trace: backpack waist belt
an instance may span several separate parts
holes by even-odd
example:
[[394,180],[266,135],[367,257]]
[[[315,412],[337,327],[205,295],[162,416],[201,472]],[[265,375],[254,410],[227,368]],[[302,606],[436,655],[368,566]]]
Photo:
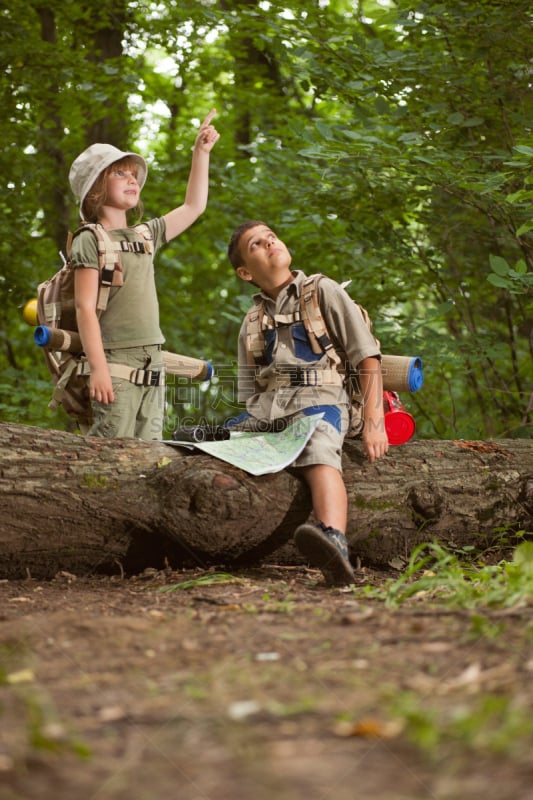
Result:
[[[138,386],[163,386],[165,383],[165,374],[164,370],[158,371],[147,369],[136,369],[126,365],[111,363],[108,366],[111,377],[124,379]],[[76,372],[78,375],[89,376],[91,371],[88,362],[82,361],[77,365]]]
[[292,369],[277,372],[269,377],[266,387],[267,392],[278,388],[305,386],[343,385],[343,377],[336,369],[307,369],[299,367],[295,367]]

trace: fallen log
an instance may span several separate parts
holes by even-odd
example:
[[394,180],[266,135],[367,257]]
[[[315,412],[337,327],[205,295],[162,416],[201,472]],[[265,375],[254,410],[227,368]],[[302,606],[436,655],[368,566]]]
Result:
[[[307,488],[291,469],[256,478],[215,458],[154,442],[85,438],[74,434],[0,422],[0,578],[51,578],[60,570],[77,574],[133,572],[168,562],[171,566],[258,563],[264,559],[299,560],[290,542],[294,529],[312,513]],[[413,441],[392,449],[388,455],[372,465],[365,459],[360,442],[346,441],[343,466],[350,502],[348,533],[352,558],[359,557],[363,564],[383,567],[396,558],[406,559],[415,545],[435,539],[449,545],[487,547],[519,531],[533,530],[533,444],[527,440],[471,441]]]

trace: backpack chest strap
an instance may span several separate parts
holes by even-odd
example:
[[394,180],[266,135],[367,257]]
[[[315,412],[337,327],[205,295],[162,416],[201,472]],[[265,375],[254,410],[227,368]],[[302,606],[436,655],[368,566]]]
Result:
[[107,255],[108,251],[113,251],[109,253],[110,258],[113,258],[115,253],[128,252],[139,254],[152,254],[152,244],[148,241],[134,241],[124,240],[116,241],[110,240],[106,245],[103,241],[99,240],[98,245],[99,252],[105,253]]
[[273,391],[281,388],[306,386],[311,387],[317,387],[329,385],[334,386],[339,386],[343,385],[343,379],[339,372],[335,369],[309,369],[298,367],[278,371],[269,377],[265,387],[266,391]]
[[303,322],[313,352],[317,355],[327,354],[333,369],[338,369],[341,364],[341,360],[329,338],[318,300],[318,281],[322,275],[312,275],[303,281],[300,292],[300,309],[290,314],[278,314],[271,317],[265,313],[263,301],[249,311],[246,318],[247,322],[247,356],[249,365],[256,365],[264,362],[265,350],[265,330],[273,330],[280,326],[291,325],[297,322]]

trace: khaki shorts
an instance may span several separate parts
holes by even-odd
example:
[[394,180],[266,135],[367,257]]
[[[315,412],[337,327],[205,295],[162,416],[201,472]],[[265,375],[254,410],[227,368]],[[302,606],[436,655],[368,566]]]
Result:
[[[340,430],[334,425],[324,420],[320,420],[315,430],[303,450],[295,461],[291,464],[291,468],[304,467],[317,464],[330,465],[342,473],[342,448],[349,422],[349,413],[346,405],[336,406],[340,414]],[[230,429],[267,432],[275,431],[282,435],[285,426],[306,415],[302,412],[298,412],[290,416],[276,419],[269,422],[249,416],[242,418],[234,425],[229,425]]]

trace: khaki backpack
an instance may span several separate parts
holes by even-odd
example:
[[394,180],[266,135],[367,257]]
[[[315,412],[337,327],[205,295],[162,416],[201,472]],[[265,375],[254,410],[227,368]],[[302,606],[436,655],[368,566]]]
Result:
[[68,415],[76,419],[82,427],[91,425],[92,415],[87,374],[87,362],[83,353],[77,325],[74,292],[74,271],[71,261],[71,250],[74,237],[84,230],[91,230],[97,241],[100,278],[96,312],[100,316],[107,306],[111,286],[121,286],[123,282],[119,254],[125,249],[153,253],[152,234],[147,224],[137,225],[136,230],[144,237],[144,242],[121,242],[113,241],[101,224],[86,223],[68,236],[63,266],[50,278],[39,285],[37,292],[37,327],[34,337],[36,342],[41,345],[45,360],[55,385],[55,389],[49,407],[55,410],[60,403]]
[[[315,273],[303,281],[300,294],[300,309],[292,315],[277,315],[274,319],[266,314],[263,299],[249,310],[246,316],[246,347],[249,366],[265,364],[265,331],[282,325],[293,324],[301,321],[305,328],[313,352],[318,356],[327,354],[329,361],[329,369],[302,369],[297,372],[299,385],[344,385],[351,402],[351,415],[348,436],[355,437],[361,432],[363,425],[363,399],[357,384],[356,375],[350,366],[346,355],[331,341],[320,307],[318,296],[318,283],[325,276]],[[423,382],[421,358],[389,355],[382,355],[383,389],[389,392],[407,391],[411,392],[418,391]],[[357,305],[368,328],[372,333],[372,324],[369,314],[361,305]],[[380,348],[379,340],[374,336],[376,348]],[[280,376],[275,376],[275,384],[279,385]],[[341,284],[344,289],[351,281]]]
[[[84,353],[78,330],[74,294],[74,271],[71,261],[72,240],[83,230],[91,230],[97,241],[100,278],[97,302],[97,316],[101,315],[107,306],[111,287],[123,286],[123,278],[119,254],[126,251],[153,254],[153,237],[149,227],[145,222],[134,227],[142,237],[144,242],[114,241],[100,224],[87,223],[68,236],[64,264],[52,277],[38,286],[37,309],[37,326],[34,333],[34,340],[42,349],[45,360],[55,385],[55,389],[49,407],[54,410],[61,404],[67,414],[77,420],[83,433],[92,425],[92,410],[89,393],[89,365]],[[165,374],[173,375],[192,380],[209,381],[213,374],[212,364],[208,361],[179,354],[162,351],[164,369],[158,372],[147,369],[133,369],[127,365],[109,364],[110,376],[127,380],[136,385],[151,386],[164,386]]]

